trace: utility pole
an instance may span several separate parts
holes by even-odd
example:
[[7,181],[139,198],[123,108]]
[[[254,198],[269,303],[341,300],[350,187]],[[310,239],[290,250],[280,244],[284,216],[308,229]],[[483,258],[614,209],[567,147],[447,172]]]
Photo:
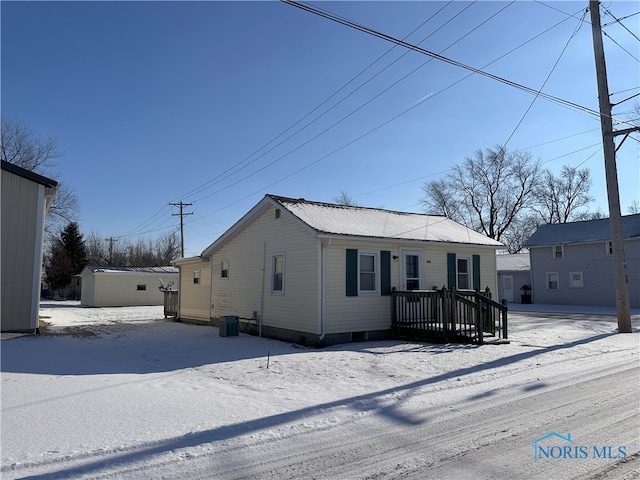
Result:
[[590,0],[589,5],[591,19],[597,82],[604,157],[606,182],[609,210],[609,215],[614,273],[614,280],[618,326],[619,333],[631,333],[630,306],[624,252],[624,245],[616,162],[615,156],[616,152],[614,136],[625,132],[614,133],[612,119],[612,106],[610,102],[606,68],[602,38],[599,4],[599,0]]
[[190,206],[194,205],[191,203],[184,203],[181,201],[178,203],[168,203],[173,206],[178,206],[180,210],[178,214],[172,214],[172,216],[180,216],[180,223],[181,245],[181,256],[184,257],[184,234],[183,227],[184,223],[183,220],[184,216],[193,214],[193,212],[185,213],[183,211],[183,207]]
[[104,240],[107,242],[109,242],[109,258],[108,260],[109,266],[113,266],[112,263],[113,246],[114,242],[118,241],[118,239],[113,237],[110,237]]

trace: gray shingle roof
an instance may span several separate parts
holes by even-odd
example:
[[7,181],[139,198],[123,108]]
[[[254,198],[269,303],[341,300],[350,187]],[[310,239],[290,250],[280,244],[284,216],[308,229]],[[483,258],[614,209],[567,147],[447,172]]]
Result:
[[[611,236],[609,218],[559,224],[553,224],[541,225],[525,243],[524,247],[530,247],[554,245],[560,245],[576,243],[585,243],[610,240]],[[622,216],[623,234],[625,238],[640,237],[640,214]]]

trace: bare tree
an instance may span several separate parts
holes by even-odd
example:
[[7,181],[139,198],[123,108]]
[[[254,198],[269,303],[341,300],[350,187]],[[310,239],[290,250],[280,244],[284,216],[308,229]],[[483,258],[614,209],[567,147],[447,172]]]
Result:
[[581,210],[594,200],[589,194],[592,182],[589,169],[579,169],[565,165],[557,177],[548,169],[543,172],[541,180],[535,192],[536,203],[534,209],[540,217],[541,223],[549,224],[554,223],[565,223],[582,219],[587,216],[588,212]]
[[1,117],[0,122],[2,133],[2,140],[0,150],[2,160],[12,163],[30,171],[43,171],[54,166],[52,160],[61,156],[57,149],[55,139],[50,137],[45,139],[37,137],[31,128],[17,119],[6,117]]
[[627,213],[630,214],[639,214],[640,212],[640,201],[636,200],[634,200],[627,208]]
[[[56,141],[52,138],[39,138],[32,129],[17,119],[3,116],[0,120],[1,129],[0,156],[2,160],[19,166],[27,170],[36,172],[54,178],[58,175],[51,171],[56,165],[54,160],[62,155],[57,151]],[[55,197],[47,215],[46,229],[49,235],[64,225],[77,219],[79,210],[79,204],[77,196],[68,187],[58,180],[58,187]]]
[[538,186],[538,178],[537,174],[540,169],[540,160],[534,160],[530,153],[517,151],[511,152],[502,147],[498,146],[484,151],[478,150],[473,158],[468,158],[461,164],[455,165],[445,179],[429,182],[423,186],[424,197],[422,202],[428,212],[446,215],[450,218],[491,238],[502,241],[508,232],[516,226],[519,219],[531,205],[535,198],[534,194]]
[[122,238],[104,237],[92,231],[85,241],[89,263],[93,265],[106,266],[131,266],[142,267],[165,266],[169,265],[170,261],[180,256],[180,245],[176,231],[161,235],[155,239],[147,238],[142,238],[132,241]]
[[333,198],[333,200],[336,204],[346,206],[359,206],[359,205],[348,193],[343,190],[341,190],[339,196]]

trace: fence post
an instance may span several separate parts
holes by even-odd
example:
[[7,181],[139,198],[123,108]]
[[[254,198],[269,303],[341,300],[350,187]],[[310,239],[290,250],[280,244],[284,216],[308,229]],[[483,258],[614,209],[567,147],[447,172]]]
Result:
[[476,331],[478,342],[478,344],[483,344],[483,327],[484,319],[482,313],[482,303],[478,295],[476,298],[475,318],[476,326]]
[[502,338],[504,339],[508,339],[507,317],[508,307],[507,300],[503,298],[502,303],[502,305],[506,308],[501,312],[502,320],[502,325],[503,333]]

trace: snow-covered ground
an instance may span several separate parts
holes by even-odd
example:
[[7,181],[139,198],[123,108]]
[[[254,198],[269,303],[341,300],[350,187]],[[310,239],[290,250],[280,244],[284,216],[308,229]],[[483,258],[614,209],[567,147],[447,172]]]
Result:
[[40,316],[51,325],[40,334],[1,340],[1,478],[184,478],[325,479],[466,478],[640,478],[640,316],[634,311],[632,334],[616,334],[616,318],[594,308],[581,313],[566,308],[559,314],[538,306],[543,313],[509,312],[509,344],[477,346],[394,341],[353,343],[322,349],[307,348],[253,336],[219,337],[217,328],[178,323],[163,318],[162,307],[83,308],[75,302],[43,302]]

